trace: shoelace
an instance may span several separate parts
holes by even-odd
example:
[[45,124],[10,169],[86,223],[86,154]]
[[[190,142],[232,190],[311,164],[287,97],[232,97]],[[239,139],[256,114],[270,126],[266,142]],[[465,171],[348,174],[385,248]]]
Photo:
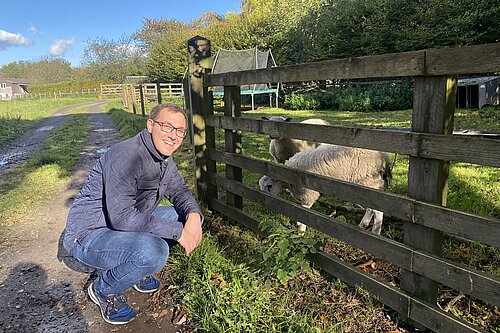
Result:
[[127,300],[125,295],[120,293],[121,294],[112,295],[108,295],[106,298],[106,307],[105,312],[111,314],[116,314],[120,312],[124,309],[128,307],[129,308],[127,312],[129,312],[130,308],[127,303]]

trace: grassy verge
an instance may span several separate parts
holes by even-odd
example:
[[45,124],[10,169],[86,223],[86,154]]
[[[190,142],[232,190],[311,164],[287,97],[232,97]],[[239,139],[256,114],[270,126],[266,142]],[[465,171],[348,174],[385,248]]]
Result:
[[8,226],[29,218],[48,200],[56,193],[61,192],[69,179],[71,171],[79,158],[79,154],[87,139],[90,129],[86,109],[78,109],[73,112],[70,118],[59,127],[51,132],[43,148],[32,156],[29,161],[17,168],[8,171],[0,177],[0,216],[1,226]]
[[16,99],[9,101],[0,101],[0,148],[25,133],[43,119],[48,117],[56,110],[61,107],[73,104],[95,100],[95,97],[77,97],[75,98],[45,99],[41,100],[34,99],[32,100],[24,99],[22,100]]

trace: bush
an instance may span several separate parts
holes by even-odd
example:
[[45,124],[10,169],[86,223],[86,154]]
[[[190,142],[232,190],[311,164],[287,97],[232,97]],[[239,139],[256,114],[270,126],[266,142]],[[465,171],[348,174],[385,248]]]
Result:
[[293,92],[285,97],[284,108],[295,110],[304,109],[312,110],[323,109],[336,109],[365,112],[398,110],[411,108],[412,104],[412,95],[413,93],[411,83],[407,82],[401,83],[386,83],[369,85],[336,87],[330,88],[323,92],[318,91],[299,94]]

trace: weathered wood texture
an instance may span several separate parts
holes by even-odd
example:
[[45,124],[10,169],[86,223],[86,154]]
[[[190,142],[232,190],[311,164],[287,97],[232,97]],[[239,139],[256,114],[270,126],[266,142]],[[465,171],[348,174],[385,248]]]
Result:
[[[230,117],[237,118],[241,116],[241,103],[240,86],[230,86],[228,87],[224,87],[224,113],[226,117]],[[241,137],[241,133],[235,130],[225,129],[225,151],[231,153],[241,154],[242,150]],[[232,165],[226,165],[226,178],[242,182],[242,169]],[[234,195],[233,193],[228,192],[226,196],[227,202],[228,204],[238,208],[243,208],[243,200],[241,196]]]
[[466,74],[496,72],[500,70],[500,43],[495,43],[468,47],[433,49],[393,54],[389,54],[332,60],[271,68],[209,75],[204,84],[208,86],[223,86],[259,83],[293,82],[317,80],[399,77],[432,76],[455,74]]
[[399,312],[405,314],[407,318],[410,318],[430,329],[434,331],[442,333],[471,332],[485,332],[485,331],[437,308],[437,307],[421,301],[412,297],[408,294],[377,279],[347,264],[341,260],[335,257],[325,253],[320,253],[309,257],[315,264],[323,270],[331,274],[340,278],[347,283],[353,286],[360,286],[377,296],[378,300]]
[[[481,272],[455,264],[449,261],[406,245],[373,233],[362,230],[356,226],[341,222],[335,219],[305,208],[301,206],[256,190],[237,182],[232,181],[218,175],[210,174],[210,181],[219,187],[243,197],[308,225],[326,234],[395,264],[411,272],[430,277],[443,284],[461,291],[466,294],[476,297],[494,305],[500,306],[500,279]],[[221,213],[227,213],[226,209]],[[256,223],[248,223],[253,226]]]
[[211,58],[211,48],[210,41],[200,36],[197,36],[187,41],[188,59],[188,84],[189,90],[186,96],[187,101],[186,104],[190,107],[189,112],[192,120],[191,125],[191,132],[193,136],[194,172],[196,179],[196,188],[198,197],[203,201],[207,202],[207,179],[206,174],[207,170],[206,149],[206,139],[205,122],[204,117],[205,113],[204,108],[209,103],[208,91],[203,84],[203,74],[207,73],[209,69],[203,67],[201,62]]
[[[453,119],[456,96],[456,77],[419,77],[415,78],[414,99],[412,117],[412,132],[424,132],[428,133],[450,135],[453,130]],[[445,206],[448,189],[447,183],[449,170],[449,161],[421,158],[411,156],[409,161],[408,196],[418,200]],[[442,254],[443,233],[441,231],[405,221],[404,228],[404,244],[438,255]],[[423,276],[403,269],[401,276],[401,288],[411,294],[432,304],[437,303],[437,296],[438,282]]]
[[299,171],[295,169],[242,155],[236,155],[209,149],[208,154],[209,158],[220,162],[239,167],[297,185],[316,190],[325,195],[356,203],[382,211],[387,214],[396,218],[436,229],[460,237],[485,243],[500,248],[500,221],[496,219],[490,219],[419,201],[408,197],[380,191],[318,175]]
[[215,127],[269,135],[280,137],[294,138],[326,143],[404,154],[416,157],[430,158],[500,167],[500,140],[485,138],[468,137],[459,135],[443,135],[428,133],[416,133],[387,130],[307,124],[281,122],[243,118],[230,118],[222,116],[212,116],[206,118],[207,124]]

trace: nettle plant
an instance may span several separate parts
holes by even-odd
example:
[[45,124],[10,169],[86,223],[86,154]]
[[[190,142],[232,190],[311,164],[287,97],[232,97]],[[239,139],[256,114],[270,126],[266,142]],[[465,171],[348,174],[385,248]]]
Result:
[[270,220],[263,220],[260,224],[260,228],[262,232],[269,235],[261,242],[268,247],[263,253],[263,263],[265,267],[266,276],[267,275],[277,279],[283,285],[295,277],[297,273],[310,270],[310,266],[306,256],[317,252],[319,247],[318,243],[312,239],[299,234],[297,230],[293,230],[285,227]]

